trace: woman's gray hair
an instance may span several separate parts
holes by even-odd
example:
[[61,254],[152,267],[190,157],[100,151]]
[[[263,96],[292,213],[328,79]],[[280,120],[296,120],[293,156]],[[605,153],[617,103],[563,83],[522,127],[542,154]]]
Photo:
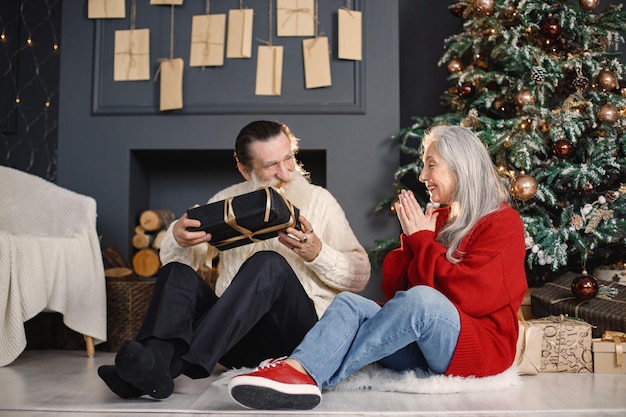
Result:
[[510,195],[508,188],[499,174],[485,146],[471,129],[459,126],[436,126],[429,130],[422,140],[422,145],[425,149],[430,145],[434,146],[454,173],[456,177],[456,185],[452,199],[455,203],[454,219],[443,227],[436,239],[447,247],[446,258],[453,263],[457,263],[461,261],[464,254],[458,250],[459,244],[481,218],[499,209],[504,201],[509,201]]

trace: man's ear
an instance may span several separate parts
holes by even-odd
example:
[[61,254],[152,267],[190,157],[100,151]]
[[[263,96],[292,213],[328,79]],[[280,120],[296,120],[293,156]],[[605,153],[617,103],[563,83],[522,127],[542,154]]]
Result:
[[244,178],[247,181],[251,180],[251,173],[249,169],[246,166],[239,162],[237,162],[237,166],[238,170],[240,173]]

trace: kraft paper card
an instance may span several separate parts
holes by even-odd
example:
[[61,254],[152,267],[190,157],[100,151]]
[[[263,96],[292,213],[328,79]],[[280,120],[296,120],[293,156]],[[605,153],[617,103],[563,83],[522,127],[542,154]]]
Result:
[[338,58],[341,59],[362,61],[362,16],[361,12],[347,9],[338,9]]
[[182,92],[183,84],[183,75],[184,61],[180,58],[173,59],[166,59],[161,61],[160,68],[160,111],[179,109],[183,108],[183,96]]
[[258,46],[257,56],[256,88],[255,95],[281,96],[283,62],[283,46]]
[[91,19],[126,18],[126,9],[125,0],[88,0],[88,18]]
[[276,21],[277,36],[315,36],[315,21],[314,0],[276,0]]
[[253,19],[254,13],[253,9],[231,9],[228,15],[228,32],[227,49],[226,54],[227,58],[251,58],[252,54],[253,24]]
[[305,87],[309,89],[321,87],[326,87],[331,85],[330,55],[328,37],[317,37],[310,39],[306,39],[302,41],[303,45],[303,51],[305,78]]
[[150,0],[150,5],[181,5],[183,4],[183,0]]
[[190,56],[190,67],[205,66],[222,66],[224,63],[224,47],[226,18],[226,14],[209,14],[207,15],[200,15],[192,16],[192,26]]
[[150,47],[149,43],[150,37],[149,29],[136,29],[132,30],[119,30],[115,31],[114,59],[114,81],[125,81],[150,80],[150,59],[149,55]]

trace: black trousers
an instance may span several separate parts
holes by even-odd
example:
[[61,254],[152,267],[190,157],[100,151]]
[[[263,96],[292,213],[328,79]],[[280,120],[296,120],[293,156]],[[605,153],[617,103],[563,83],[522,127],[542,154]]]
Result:
[[182,359],[185,364],[181,372],[192,378],[208,377],[218,362],[227,367],[257,366],[264,359],[285,356],[291,353],[318,319],[314,306],[288,262],[279,253],[268,251],[256,252],[242,265],[232,282],[221,297],[217,297],[208,284],[189,266],[175,262],[164,265],[160,270],[145,318],[136,338],[141,343],[153,338],[176,344],[176,356],[173,361]]

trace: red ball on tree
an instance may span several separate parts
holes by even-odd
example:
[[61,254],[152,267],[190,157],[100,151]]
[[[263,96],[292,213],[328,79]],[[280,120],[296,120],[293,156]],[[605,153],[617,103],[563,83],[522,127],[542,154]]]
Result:
[[463,82],[458,88],[458,95],[463,98],[471,98],[475,95],[476,91],[476,87],[470,82]]
[[574,144],[570,141],[566,139],[561,139],[556,141],[553,145],[553,151],[556,156],[567,159],[574,155],[575,149]]
[[542,31],[544,35],[550,38],[555,38],[559,36],[562,32],[562,28],[557,18],[555,17],[550,17],[543,21],[542,26]]
[[451,6],[449,9],[452,15],[458,17],[462,17],[463,14],[466,8],[464,6],[456,5],[455,6]]
[[599,285],[597,279],[590,275],[582,273],[584,274],[573,279],[571,286],[571,290],[575,297],[580,300],[586,300],[594,298],[597,294],[599,289]]

